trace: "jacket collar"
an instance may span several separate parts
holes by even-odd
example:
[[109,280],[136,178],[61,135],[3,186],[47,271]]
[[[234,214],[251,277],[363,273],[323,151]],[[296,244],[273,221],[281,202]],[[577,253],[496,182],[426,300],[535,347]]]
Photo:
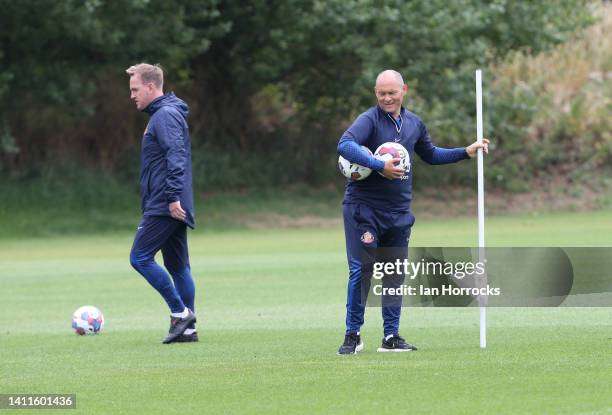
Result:
[[162,107],[165,101],[174,97],[175,96],[173,92],[170,92],[156,98],[152,101],[149,104],[143,111],[150,115],[153,115],[158,109]]
[[[393,116],[385,111],[378,105],[376,105],[378,111],[381,116],[386,117],[387,117],[387,115],[393,118]],[[402,106],[401,105],[400,112],[400,117],[404,118],[403,117],[406,112],[405,108]]]

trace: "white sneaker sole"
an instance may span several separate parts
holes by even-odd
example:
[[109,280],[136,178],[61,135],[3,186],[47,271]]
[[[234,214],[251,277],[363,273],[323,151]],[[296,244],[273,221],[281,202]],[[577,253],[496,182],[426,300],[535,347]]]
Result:
[[415,350],[413,349],[388,349],[380,347],[380,348],[377,349],[377,352],[411,352]]

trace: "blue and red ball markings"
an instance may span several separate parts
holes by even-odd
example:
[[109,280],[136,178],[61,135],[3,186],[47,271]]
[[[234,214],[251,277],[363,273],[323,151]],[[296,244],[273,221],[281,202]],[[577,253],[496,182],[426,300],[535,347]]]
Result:
[[95,319],[91,317],[88,318],[88,323],[93,329],[94,333],[96,333],[100,331],[101,325],[101,317],[99,316]]
[[[401,158],[405,157],[405,154],[398,149],[394,147],[388,146],[390,147],[384,146],[386,147],[381,148],[379,152],[378,151],[379,156],[384,156],[382,155],[388,154],[392,156],[392,158]],[[398,161],[394,163],[395,166],[399,166],[402,162]]]

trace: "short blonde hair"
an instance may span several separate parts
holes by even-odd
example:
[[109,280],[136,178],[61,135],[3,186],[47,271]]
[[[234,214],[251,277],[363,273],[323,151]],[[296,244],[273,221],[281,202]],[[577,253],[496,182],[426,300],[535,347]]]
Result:
[[163,70],[159,64],[152,65],[145,63],[141,63],[132,66],[127,69],[126,73],[130,75],[130,77],[136,74],[139,74],[143,83],[152,83],[159,89],[163,89]]

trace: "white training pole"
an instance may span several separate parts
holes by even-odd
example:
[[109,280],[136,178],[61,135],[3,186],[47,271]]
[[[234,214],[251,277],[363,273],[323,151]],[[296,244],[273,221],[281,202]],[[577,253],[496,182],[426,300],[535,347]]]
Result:
[[[484,257],[485,240],[484,233],[484,179],[483,150],[478,148],[477,157],[478,193],[478,223],[479,245],[479,262],[484,262]],[[475,72],[476,78],[476,99],[477,121],[477,141],[482,144],[483,138],[483,126],[482,103],[482,72],[480,69]],[[480,312],[480,348],[486,348],[486,302],[479,298]]]

